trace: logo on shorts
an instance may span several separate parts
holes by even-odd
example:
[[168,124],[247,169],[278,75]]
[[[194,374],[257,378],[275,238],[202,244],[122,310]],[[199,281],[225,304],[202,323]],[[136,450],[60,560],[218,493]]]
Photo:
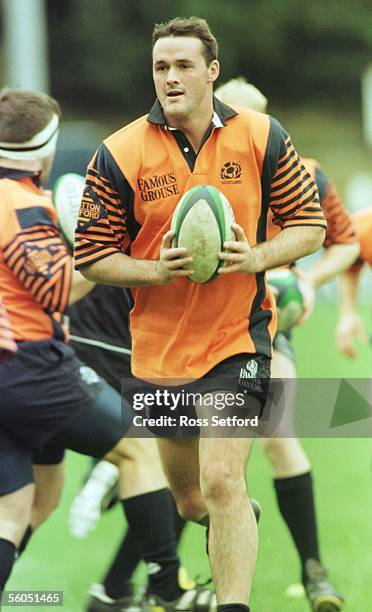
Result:
[[242,182],[240,179],[242,173],[241,164],[238,162],[230,161],[225,163],[222,167],[220,171],[220,176],[223,184],[238,184]]
[[241,368],[240,371],[240,379],[254,379],[257,377],[258,367],[258,363],[256,360],[252,359],[251,360],[247,362],[245,368]]

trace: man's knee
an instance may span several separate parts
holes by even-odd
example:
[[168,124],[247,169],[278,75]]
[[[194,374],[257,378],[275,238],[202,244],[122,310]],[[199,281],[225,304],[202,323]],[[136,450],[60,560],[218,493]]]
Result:
[[271,463],[272,463],[282,458],[286,453],[285,444],[285,440],[281,438],[266,438],[261,440],[260,439],[260,444],[264,452]]
[[296,438],[269,438],[259,441],[268,459],[276,472],[287,472],[291,473],[298,470],[305,471],[310,470],[310,463],[298,439]]
[[31,517],[31,508],[34,489],[34,485],[30,484],[10,494],[0,497],[0,537],[7,539],[18,545],[25,531],[30,523]]
[[41,524],[46,521],[46,520],[57,507],[58,505],[59,498],[52,498],[54,499],[39,501],[35,501],[32,509],[31,518],[31,523],[33,531]]
[[243,473],[241,473],[227,465],[213,466],[207,466],[201,473],[201,489],[203,497],[206,503],[210,502],[212,503],[216,502],[222,504],[228,503],[236,496],[246,492],[246,487]]

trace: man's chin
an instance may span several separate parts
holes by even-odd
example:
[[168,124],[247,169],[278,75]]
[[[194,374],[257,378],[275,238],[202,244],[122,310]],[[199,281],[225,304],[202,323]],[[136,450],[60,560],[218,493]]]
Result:
[[175,105],[169,104],[171,105],[166,105],[164,109],[164,113],[169,123],[173,120],[178,122],[183,119],[187,117],[187,111],[184,106],[179,105]]

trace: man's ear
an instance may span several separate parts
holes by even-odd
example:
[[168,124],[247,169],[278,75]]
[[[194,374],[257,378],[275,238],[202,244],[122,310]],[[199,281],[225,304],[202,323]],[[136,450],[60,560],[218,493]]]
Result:
[[219,75],[220,70],[220,66],[218,60],[212,60],[212,61],[208,67],[208,82],[212,82],[212,83],[216,81]]

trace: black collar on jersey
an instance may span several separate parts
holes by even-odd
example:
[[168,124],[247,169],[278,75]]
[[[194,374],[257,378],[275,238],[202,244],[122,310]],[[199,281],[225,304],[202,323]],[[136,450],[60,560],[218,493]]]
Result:
[[35,172],[16,169],[14,168],[0,167],[0,180],[5,178],[15,180],[21,180],[27,178],[31,178],[34,183],[38,186],[40,185],[40,178],[39,173],[35,173]]
[[[237,115],[238,113],[230,107],[222,102],[217,98],[213,95],[213,106],[216,113],[224,126],[226,125],[226,121],[232,117]],[[166,121],[163,112],[162,108],[158,99],[156,99],[152,107],[148,116],[147,121],[154,124],[166,125]]]

